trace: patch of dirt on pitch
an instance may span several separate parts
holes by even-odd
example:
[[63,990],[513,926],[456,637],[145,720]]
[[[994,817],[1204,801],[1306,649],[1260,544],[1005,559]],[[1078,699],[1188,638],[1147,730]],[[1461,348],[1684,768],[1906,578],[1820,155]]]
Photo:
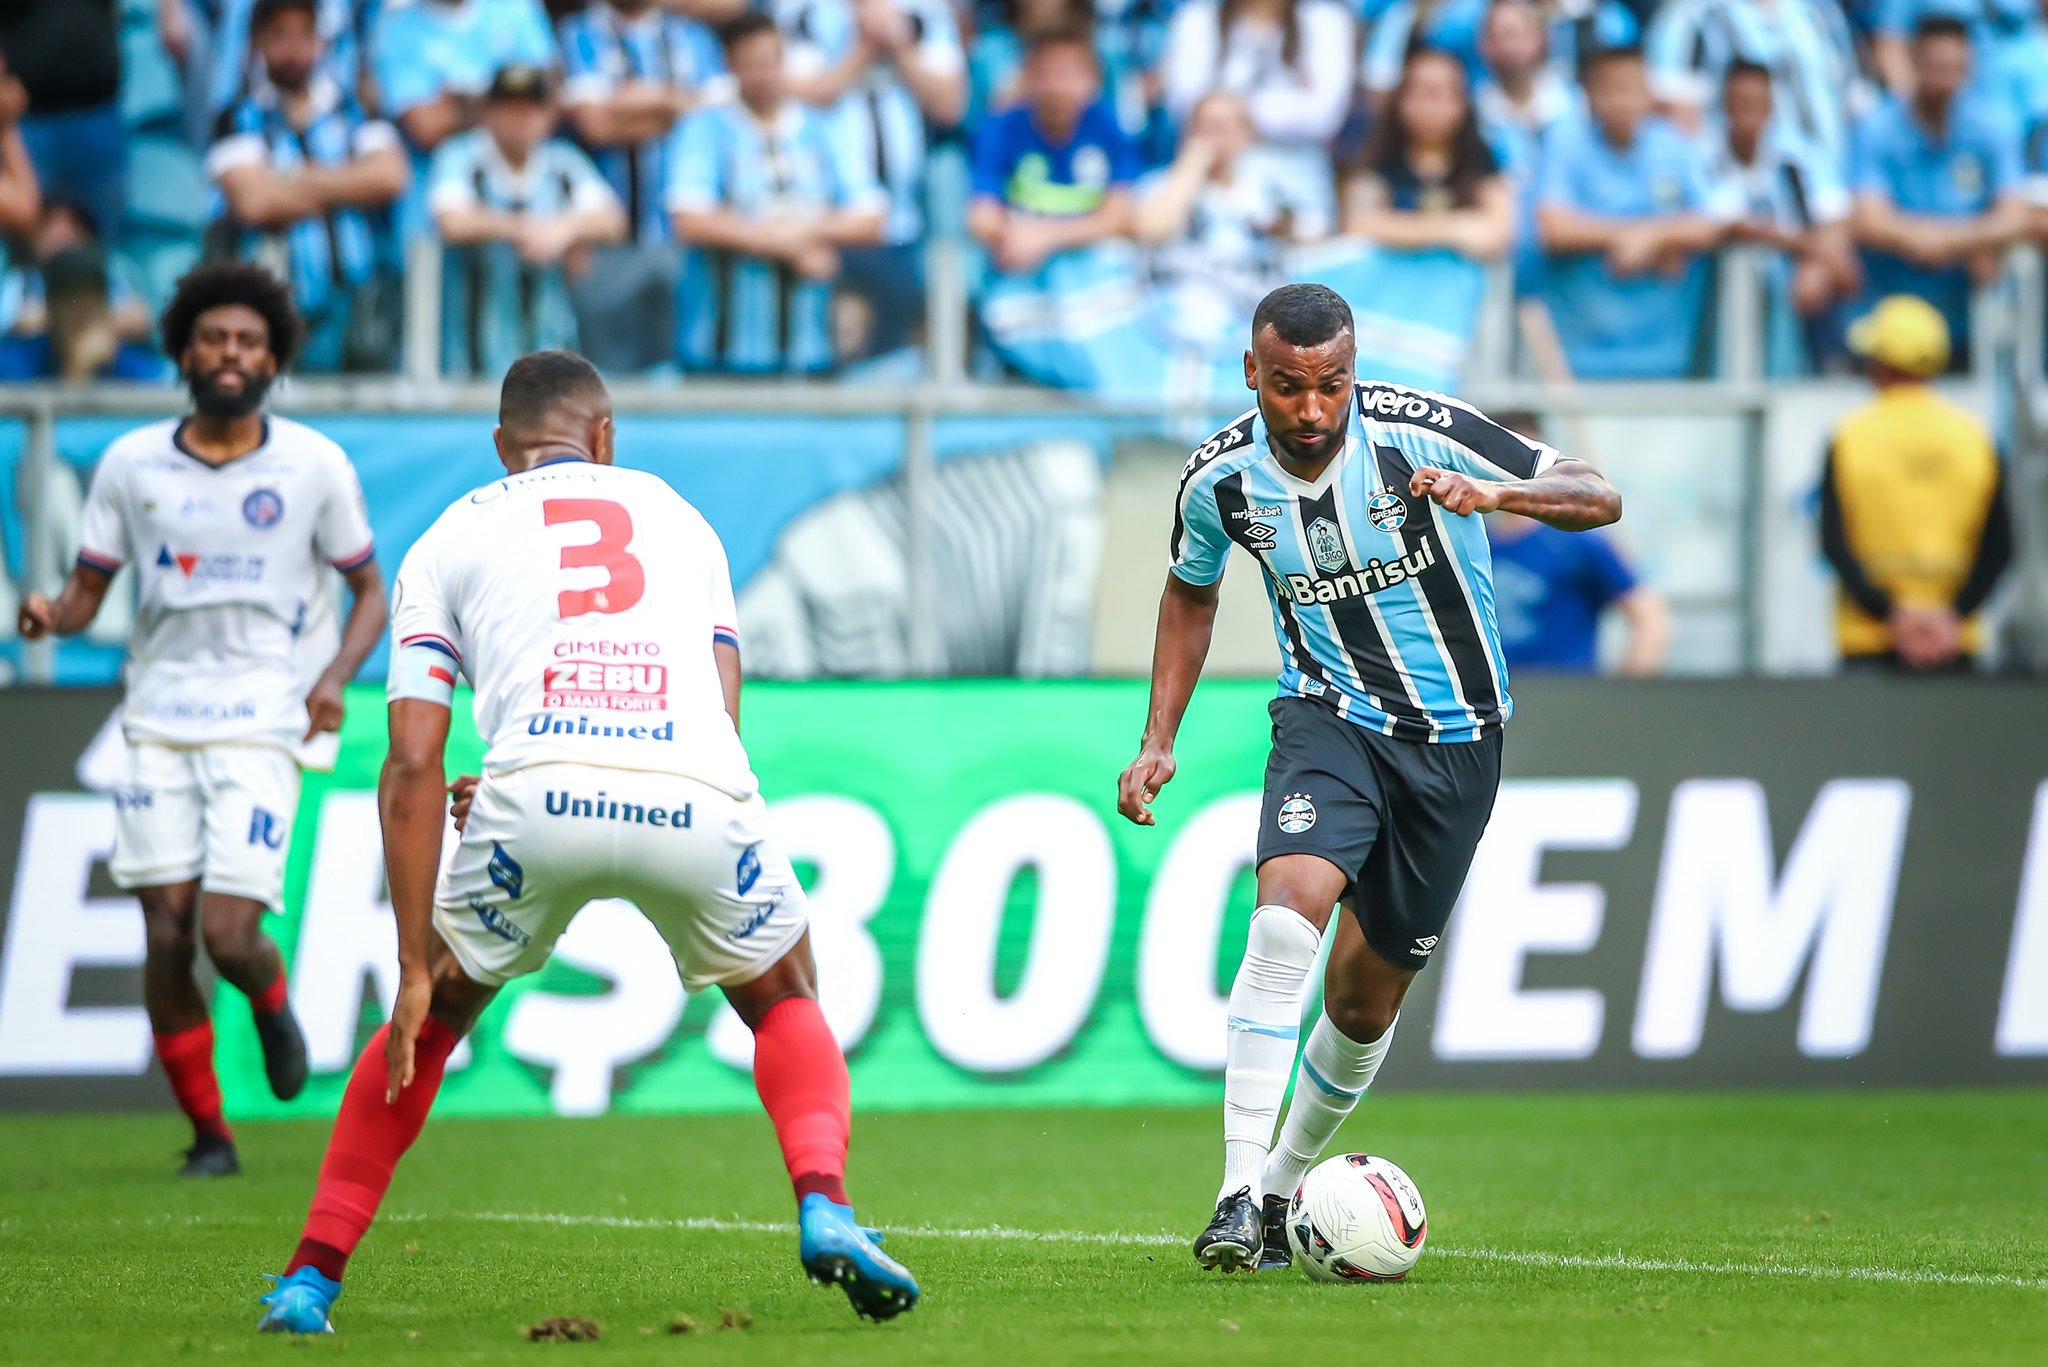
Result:
[[521,1330],[523,1337],[532,1342],[573,1342],[596,1341],[600,1339],[600,1327],[593,1320],[580,1316],[552,1316]]

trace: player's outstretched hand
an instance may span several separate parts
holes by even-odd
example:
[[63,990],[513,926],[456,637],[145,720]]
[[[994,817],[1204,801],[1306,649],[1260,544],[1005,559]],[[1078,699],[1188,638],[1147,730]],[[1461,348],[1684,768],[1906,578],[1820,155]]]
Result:
[[1147,747],[1122,773],[1119,784],[1118,811],[1127,819],[1139,825],[1148,826],[1157,824],[1149,806],[1162,788],[1174,777],[1177,765],[1170,752]]
[[1449,511],[1461,516],[1494,511],[1500,503],[1500,486],[1488,482],[1478,481],[1462,474],[1425,466],[1417,469],[1411,479],[1410,492],[1414,497],[1426,496]]
[[387,1104],[396,1104],[400,1094],[414,1079],[414,1051],[417,1038],[432,1002],[432,980],[423,973],[408,973],[401,968],[401,977],[387,1036]]
[[310,741],[318,734],[338,731],[344,716],[344,699],[342,682],[324,673],[313,687],[306,700],[309,723],[304,739]]
[[461,775],[448,785],[447,790],[451,797],[451,813],[456,831],[460,834],[466,830],[466,824],[473,804],[474,796],[480,780],[477,775]]

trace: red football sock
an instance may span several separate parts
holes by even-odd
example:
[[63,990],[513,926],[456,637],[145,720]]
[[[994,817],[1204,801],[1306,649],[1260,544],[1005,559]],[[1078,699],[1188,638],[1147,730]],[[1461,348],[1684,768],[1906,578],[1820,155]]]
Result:
[[212,1136],[232,1141],[232,1133],[224,1118],[221,1094],[213,1064],[214,1032],[209,1020],[179,1032],[153,1035],[157,1054],[180,1110],[191,1120],[196,1136]]
[[259,1014],[273,1016],[284,1012],[288,1007],[288,987],[286,974],[281,968],[275,979],[267,986],[250,998],[255,1011]]
[[438,1020],[427,1019],[415,1044],[415,1079],[391,1106],[385,1100],[388,1073],[384,1049],[389,1027],[380,1028],[359,1056],[349,1080],[321,1170],[302,1238],[286,1270],[287,1274],[308,1265],[339,1282],[348,1260],[373,1219],[400,1159],[418,1137],[443,1078],[447,1059],[457,1043],[457,1036]]
[[773,1005],[755,1030],[754,1075],[758,1092],[774,1126],[798,1200],[815,1191],[840,1204],[849,1204],[844,1181],[850,1130],[850,1085],[844,1057],[815,999],[789,997]]

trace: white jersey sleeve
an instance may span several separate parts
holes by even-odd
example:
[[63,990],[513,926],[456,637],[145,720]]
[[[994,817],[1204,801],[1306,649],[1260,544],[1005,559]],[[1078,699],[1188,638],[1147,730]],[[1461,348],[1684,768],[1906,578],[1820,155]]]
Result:
[[413,698],[449,706],[464,662],[460,628],[449,609],[441,580],[438,523],[406,554],[395,583],[391,616],[391,661],[387,679],[387,700]]
[[81,542],[78,555],[79,563],[111,575],[134,558],[130,519],[127,514],[128,462],[112,452],[99,463],[92,477],[81,520]]
[[345,574],[369,563],[374,557],[374,542],[367,516],[366,503],[356,471],[346,457],[337,448],[328,469],[328,486],[315,531],[317,552]]
[[706,549],[705,559],[711,607],[711,635],[713,642],[739,647],[738,618],[734,593],[731,582],[728,557],[716,533],[699,516],[698,521],[702,523]]

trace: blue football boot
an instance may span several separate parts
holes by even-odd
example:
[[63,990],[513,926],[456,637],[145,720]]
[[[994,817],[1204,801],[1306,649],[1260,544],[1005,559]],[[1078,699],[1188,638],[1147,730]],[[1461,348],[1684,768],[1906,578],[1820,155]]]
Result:
[[909,1272],[879,1248],[879,1236],[857,1224],[851,1207],[834,1203],[821,1193],[806,1194],[800,1205],[800,1261],[813,1282],[837,1284],[846,1292],[857,1314],[867,1319],[885,1320],[915,1308],[920,1296],[919,1286]]
[[341,1283],[329,1279],[313,1267],[307,1266],[285,1275],[265,1274],[278,1285],[259,1301],[267,1308],[258,1325],[258,1331],[268,1333],[315,1334],[335,1332],[328,1318],[328,1310],[341,1293]]

